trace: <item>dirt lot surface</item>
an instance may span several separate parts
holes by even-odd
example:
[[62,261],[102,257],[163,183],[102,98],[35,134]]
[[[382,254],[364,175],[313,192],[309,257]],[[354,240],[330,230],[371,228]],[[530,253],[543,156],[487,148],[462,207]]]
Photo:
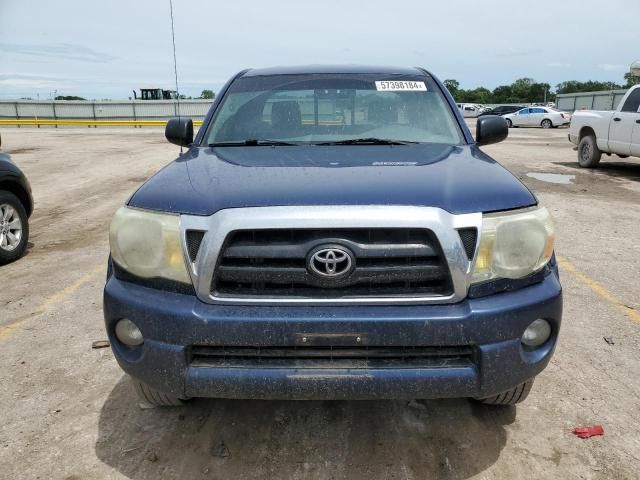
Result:
[[[528,400],[516,408],[483,408],[465,399],[434,401],[305,402],[200,400],[174,410],[140,409],[129,382],[118,367],[110,349],[92,349],[92,341],[105,339],[100,302],[108,250],[107,229],[112,214],[144,180],[176,156],[177,148],[166,143],[160,129],[21,129],[4,129],[3,146],[23,168],[32,184],[37,205],[31,221],[31,245],[24,259],[0,269],[0,479],[159,479],[336,478],[469,479],[625,479],[640,478],[640,217],[640,163],[605,157],[599,171],[579,170],[565,130],[513,129],[505,142],[485,148],[531,188],[555,216],[558,234],[557,247],[565,293],[565,316],[556,355],[536,383]],[[602,424],[606,435],[581,441],[570,433],[576,425]],[[561,174],[540,180],[528,174]]]

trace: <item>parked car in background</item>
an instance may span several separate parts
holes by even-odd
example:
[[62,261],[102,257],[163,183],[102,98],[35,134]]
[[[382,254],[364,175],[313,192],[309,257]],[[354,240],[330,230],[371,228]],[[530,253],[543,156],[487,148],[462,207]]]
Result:
[[0,265],[6,264],[16,260],[22,256],[26,248],[29,234],[28,220],[33,210],[33,200],[30,186],[24,174],[8,155],[0,151]]
[[640,157],[640,84],[629,90],[620,102],[616,111],[591,111],[587,110],[574,112],[568,137],[571,142],[578,146],[578,161],[581,167],[593,168],[598,166],[602,153],[609,155],[613,153],[622,158],[630,156]]
[[526,107],[514,113],[503,115],[509,127],[532,127],[553,128],[569,124],[571,120],[571,116],[567,113],[559,111],[549,107]]
[[460,111],[465,118],[473,118],[477,117],[481,114],[488,110],[488,108],[480,104],[460,103],[456,105]]
[[520,110],[525,107],[522,105],[503,105],[492,108],[490,108],[477,116],[494,115],[500,115],[500,116],[512,113]]

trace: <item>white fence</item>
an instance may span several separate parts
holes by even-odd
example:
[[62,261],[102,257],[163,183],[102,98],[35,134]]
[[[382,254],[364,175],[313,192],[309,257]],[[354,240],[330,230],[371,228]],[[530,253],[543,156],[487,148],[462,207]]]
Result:
[[624,96],[627,90],[609,90],[607,91],[585,92],[566,94],[557,94],[556,101],[557,109],[564,111],[572,112],[578,110],[615,110],[621,100]]
[[128,101],[64,101],[0,100],[0,119],[51,119],[55,120],[72,119],[117,120],[158,120],[167,119],[178,115],[178,108],[182,116],[198,119],[204,118],[213,100],[180,100],[179,104],[174,100],[144,101],[140,100]]
[[[145,101],[141,100],[124,101],[64,101],[0,100],[0,119],[41,119],[62,120],[66,119],[119,120],[164,120],[178,115],[178,103],[174,100]],[[559,94],[556,99],[557,109],[565,111],[572,111],[584,109],[607,110],[614,110],[627,90],[612,90],[610,91],[586,92],[570,94]],[[179,101],[179,110],[181,115],[195,119],[203,119],[212,104],[212,100],[198,100],[191,99]]]

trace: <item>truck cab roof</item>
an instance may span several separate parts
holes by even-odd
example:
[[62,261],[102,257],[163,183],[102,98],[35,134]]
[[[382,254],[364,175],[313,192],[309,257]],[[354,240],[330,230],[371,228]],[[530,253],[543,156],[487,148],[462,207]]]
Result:
[[416,67],[370,66],[372,65],[314,65],[284,66],[267,67],[267,68],[248,69],[239,76],[243,77],[283,75],[320,74],[378,74],[401,75],[424,75],[425,71]]

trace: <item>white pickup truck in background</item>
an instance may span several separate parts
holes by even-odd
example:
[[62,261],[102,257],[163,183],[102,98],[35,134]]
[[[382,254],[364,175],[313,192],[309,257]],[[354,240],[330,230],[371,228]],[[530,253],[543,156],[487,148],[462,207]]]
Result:
[[577,145],[579,166],[590,168],[594,168],[598,166],[602,153],[609,155],[616,154],[623,159],[629,156],[640,157],[640,84],[629,89],[616,111],[596,111],[592,110],[576,111],[571,118],[569,141]]
[[477,118],[480,114],[485,112],[489,110],[489,108],[484,106],[480,104],[462,103],[458,103],[457,106],[464,118]]

